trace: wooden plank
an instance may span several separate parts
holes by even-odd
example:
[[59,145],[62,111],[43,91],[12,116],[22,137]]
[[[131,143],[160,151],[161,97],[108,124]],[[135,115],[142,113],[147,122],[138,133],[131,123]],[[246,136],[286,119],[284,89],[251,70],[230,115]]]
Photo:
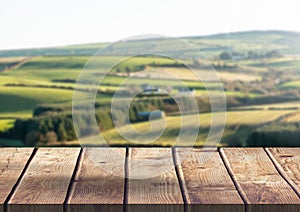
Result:
[[[165,210],[182,211],[184,207],[178,207],[178,204],[183,204],[183,200],[178,179],[176,173],[172,155],[172,148],[132,148],[129,150],[128,175],[128,183],[127,204],[153,204],[155,205],[147,205],[150,207],[144,207],[138,208],[138,205],[135,207],[128,207],[130,211],[135,211],[140,209],[149,211],[158,210]],[[177,203],[177,207],[173,205]]]
[[240,196],[223,163],[218,151],[209,151],[197,148],[192,149],[182,148],[176,148],[175,150],[176,160],[179,176],[182,182],[188,204],[193,204],[193,209],[196,211],[202,210],[215,211],[222,211],[226,210],[231,211],[245,211],[244,203]]
[[300,148],[265,148],[273,162],[281,174],[288,182],[293,188],[296,193],[300,198]]
[[69,197],[67,201],[69,211],[91,211],[95,210],[112,211],[122,211],[123,209],[125,178],[125,164],[126,148],[88,148],[83,150],[82,160],[81,160],[77,174],[71,188]]
[[269,207],[256,205],[259,204],[299,204],[300,200],[293,190],[277,171],[272,162],[266,153],[263,148],[222,148],[220,151],[233,177],[244,200],[249,204],[255,204],[246,208],[249,211],[271,211],[279,207],[273,206]]
[[[172,157],[172,152],[170,148],[132,148],[129,152],[129,158],[137,161],[134,164],[131,160],[129,163],[128,195],[128,204],[178,204],[183,203],[183,201],[179,184],[176,174],[174,165]],[[171,166],[168,171],[160,168],[166,166]],[[142,179],[132,179],[135,178],[139,178],[139,173]],[[153,176],[154,174],[158,174],[157,176]],[[151,178],[146,178],[148,176]]]
[[[47,206],[58,204],[63,204],[67,193],[68,188],[76,163],[81,148],[40,148],[36,153],[14,193],[8,203],[10,204],[9,209],[12,210],[16,210],[21,209],[15,204],[32,204],[33,207],[28,206],[28,210],[36,209],[37,204],[44,204],[46,210],[54,209],[54,208],[47,208]],[[62,205],[55,208],[56,210],[63,210]],[[37,209],[41,210],[41,207]]]
[[4,206],[3,205],[9,194],[16,183],[22,172],[34,149],[32,148],[1,148],[0,151],[0,205]]

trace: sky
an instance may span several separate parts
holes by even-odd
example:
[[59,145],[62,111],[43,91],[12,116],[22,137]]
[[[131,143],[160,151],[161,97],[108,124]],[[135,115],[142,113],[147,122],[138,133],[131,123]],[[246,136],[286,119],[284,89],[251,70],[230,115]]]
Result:
[[266,30],[273,29],[295,31],[300,31],[300,15],[296,0],[277,0],[271,1],[265,0],[179,0],[99,0],[0,0],[0,49],[12,49],[46,47],[99,42],[111,42],[133,36],[149,34],[157,34],[176,37],[183,36],[205,35],[217,33],[252,30]]

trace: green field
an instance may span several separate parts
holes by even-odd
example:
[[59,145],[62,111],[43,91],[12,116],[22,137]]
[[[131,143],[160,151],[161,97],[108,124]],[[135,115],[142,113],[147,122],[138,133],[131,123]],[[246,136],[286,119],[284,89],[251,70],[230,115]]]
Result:
[[[91,84],[92,80],[96,80],[110,69],[109,73],[102,82],[96,101],[104,110],[110,102],[115,91],[120,89],[125,93],[129,93],[136,89],[142,91],[149,85],[167,90],[174,95],[179,94],[182,88],[174,78],[180,78],[189,89],[195,89],[195,98],[203,98],[199,106],[206,104],[204,108],[209,108],[209,103],[205,99],[208,93],[213,94],[219,94],[220,84],[224,89],[228,109],[225,132],[220,145],[236,145],[247,146],[247,137],[258,127],[263,126],[267,127],[270,122],[296,124],[300,122],[299,112],[300,106],[300,49],[297,45],[300,41],[298,33],[279,31],[251,31],[246,32],[190,37],[182,38],[194,45],[195,49],[188,49],[183,45],[174,46],[174,42],[167,39],[138,40],[130,41],[131,49],[120,43],[112,47],[106,55],[94,57],[92,67],[85,71],[90,78],[76,88],[82,89],[82,95],[87,89],[95,88]],[[14,127],[14,121],[18,119],[32,118],[34,110],[38,107],[57,107],[63,110],[57,115],[66,114],[71,114],[73,91],[76,86],[76,81],[85,65],[93,54],[108,43],[87,44],[54,48],[21,50],[0,51],[0,132],[5,131]],[[158,141],[152,145],[167,146],[173,144],[180,128],[175,105],[168,105],[165,100],[167,107],[167,129]],[[203,145],[209,129],[211,114],[206,111],[200,115],[201,125],[196,145]],[[170,58],[160,55],[140,55],[128,58],[131,53],[144,46],[146,41],[148,51],[159,52],[169,47],[173,50],[169,54],[180,60]],[[105,137],[114,145],[128,145],[127,141],[120,136],[114,128],[103,132]],[[0,145],[22,146],[22,141],[10,138],[0,137]],[[140,98],[140,101],[154,102],[150,109],[159,109],[154,101],[158,99],[166,100],[166,96],[146,97]],[[77,141],[64,141],[52,142],[43,145],[78,145]],[[134,128],[143,131],[148,130],[149,122],[134,123]],[[196,80],[195,74],[180,63],[191,67],[199,73],[203,82]],[[58,114],[49,112],[41,118],[50,119]],[[118,86],[126,80],[130,75],[129,86]],[[225,52],[230,55],[231,59],[222,59],[221,54]],[[200,49],[205,56],[198,59]],[[275,56],[267,56],[274,51],[279,54]],[[42,131],[49,130],[47,125]],[[222,83],[219,83],[215,76],[219,78]],[[116,66],[109,67],[116,62]],[[63,125],[68,125],[62,120]]]
[[278,103],[270,104],[264,104],[260,105],[248,106],[233,108],[235,110],[253,110],[251,109],[260,110],[281,110],[279,109],[286,110],[300,110],[300,102],[298,101],[291,101],[289,102]]
[[0,119],[0,131],[3,131],[8,129],[12,127],[14,123],[15,120],[13,119]]
[[31,117],[33,110],[37,105],[51,103],[51,104],[64,103],[72,102],[73,92],[74,91],[57,89],[40,88],[6,87],[0,87],[0,102],[1,100],[0,108],[1,114],[0,112],[0,117],[13,117],[17,118],[22,117]]
[[[290,114],[293,110],[275,110],[271,111],[233,111],[227,112],[226,117],[226,124],[224,134],[219,145],[220,146],[229,145],[233,145],[230,143],[238,138],[242,142],[238,145],[246,145],[244,143],[251,132],[251,127],[253,127],[272,122],[276,120],[284,115]],[[171,146],[175,144],[175,141],[178,136],[181,126],[181,116],[167,117],[166,122],[167,120],[166,130],[160,138],[153,143],[153,145],[162,146]],[[212,122],[212,115],[213,114],[209,113],[199,115],[200,123],[200,130],[195,144],[200,146],[205,145],[215,146],[215,143],[206,143],[207,134]],[[117,131],[118,130],[113,129],[106,132],[102,134],[106,141],[110,145],[127,145],[128,141],[121,136]],[[150,127],[149,123],[139,123],[133,125],[133,128],[138,131],[143,132],[150,130]],[[78,141],[74,141],[72,142],[66,142],[62,144],[69,145],[79,145]],[[146,144],[142,140],[138,143],[130,144],[132,145],[140,145],[142,146]],[[189,145],[193,144],[192,142],[187,140],[184,145],[188,146]],[[61,143],[51,143],[49,145],[58,145]],[[101,145],[98,143],[88,143],[94,145]],[[237,134],[236,130],[240,128]],[[192,115],[191,118],[195,118]]]
[[298,81],[293,81],[285,83],[280,87],[284,88],[298,88],[299,90],[300,86],[300,80]]

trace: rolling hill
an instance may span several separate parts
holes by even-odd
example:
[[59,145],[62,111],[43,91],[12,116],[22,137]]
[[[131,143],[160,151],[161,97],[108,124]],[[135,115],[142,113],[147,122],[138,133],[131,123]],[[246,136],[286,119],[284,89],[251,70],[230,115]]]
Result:
[[[223,51],[240,52],[245,53],[249,51],[265,51],[277,49],[281,50],[285,54],[300,54],[300,35],[298,32],[280,31],[250,31],[242,32],[224,33],[206,36],[195,36],[178,38],[189,42],[206,55],[210,56],[215,55]],[[27,49],[19,50],[10,50],[0,51],[0,57],[26,57],[41,56],[82,55],[90,56],[96,53],[100,49],[109,43],[95,43],[93,44],[74,45],[50,48]],[[149,50],[154,50],[159,46],[167,46],[169,41],[166,39],[153,39],[147,41]],[[138,47],[143,44],[143,40],[134,40],[132,41],[127,41],[132,43],[132,46]],[[173,55],[181,55],[182,53],[180,47]],[[125,50],[121,52],[126,55],[128,51]],[[192,51],[187,55],[193,55]]]
[[[91,89],[91,80],[95,79],[110,69],[111,62],[120,61],[104,79],[98,91],[96,104],[106,111],[116,90],[121,89],[125,98],[135,90],[143,91],[147,87],[160,88],[174,95],[186,92],[170,75],[182,79],[189,91],[193,92],[198,102],[198,106],[203,108],[200,117],[204,122],[203,128],[199,135],[197,145],[203,145],[203,138],[207,133],[209,125],[209,111],[210,105],[207,94],[218,94],[218,80],[203,77],[210,76],[215,69],[223,87],[227,103],[228,117],[224,136],[221,145],[238,145],[247,146],[248,136],[263,124],[267,130],[270,122],[275,122],[279,125],[283,123],[279,117],[289,115],[284,122],[289,125],[283,129],[273,127],[279,132],[291,128],[295,128],[299,121],[300,81],[300,33],[283,31],[250,31],[243,32],[226,33],[207,36],[195,36],[179,38],[192,44],[196,49],[184,49],[183,45],[174,46],[172,39],[127,40],[119,43],[108,49],[104,55],[95,57],[95,69],[89,71],[90,80],[85,81],[80,87],[83,93]],[[15,121],[27,119],[32,121],[41,120],[42,124],[51,123],[47,126],[42,126],[43,133],[40,137],[46,139],[50,130],[52,137],[52,141],[43,145],[79,145],[76,140],[63,140],[61,134],[69,134],[62,129],[71,120],[62,120],[71,114],[73,91],[76,86],[76,81],[83,68],[92,55],[109,43],[96,43],[49,48],[12,50],[0,51],[0,145],[24,145],[23,141],[7,137],[7,132],[1,139],[1,132],[13,129]],[[178,132],[178,108],[170,96],[158,95],[140,97],[141,104],[135,108],[151,110],[157,109],[166,111],[169,128],[156,144],[164,146],[171,145]],[[181,58],[181,61],[161,55],[140,55],[123,60],[123,58],[145,45],[152,52],[161,52],[165,49],[172,48],[170,55]],[[126,141],[122,139],[115,129],[108,128],[104,133],[113,145],[127,145]],[[38,107],[46,108],[57,107],[61,109],[61,113],[46,112],[39,117],[33,117],[33,111]],[[188,68],[182,62],[196,70],[202,77],[206,83],[195,80],[194,72],[187,72]],[[145,121],[135,120],[134,126],[141,130],[146,129],[148,125]],[[132,84],[128,87],[120,85],[130,75]],[[205,56],[204,59],[196,57],[200,49]],[[125,48],[124,43],[130,43],[132,49]],[[230,58],[220,58],[223,52]],[[102,119],[106,118],[107,114],[101,114]],[[138,110],[132,116],[136,118]],[[58,124],[53,129],[53,123]]]

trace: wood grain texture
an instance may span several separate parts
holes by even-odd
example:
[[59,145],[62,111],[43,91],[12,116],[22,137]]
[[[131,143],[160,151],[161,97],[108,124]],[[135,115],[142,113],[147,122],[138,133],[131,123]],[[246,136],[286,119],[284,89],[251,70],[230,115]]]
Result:
[[[238,186],[238,188],[243,197],[248,204],[299,204],[300,200],[296,194],[286,181],[283,179],[277,171],[272,162],[266,153],[263,148],[222,148],[220,151],[232,175]],[[262,207],[258,208],[252,207],[251,210],[263,209]]]
[[183,204],[183,201],[181,192],[173,161],[171,148],[130,148],[129,153],[129,162],[128,164],[129,168],[128,191],[127,195],[128,197],[128,204]]
[[179,176],[183,182],[187,200],[187,204],[244,204],[238,193],[238,192],[226,169],[218,152],[216,151],[204,151],[201,149],[196,148],[192,149],[182,148],[176,148],[175,152],[178,163]]
[[[3,204],[10,196],[6,211],[92,211],[128,211],[188,211],[246,211],[300,211],[300,200],[299,196],[300,184],[300,148],[221,148],[219,154],[216,150],[195,148],[184,160],[186,148],[175,148],[173,157],[171,148],[129,148],[128,160],[126,160],[126,148],[86,148],[80,153],[80,148],[41,148],[33,155],[34,148],[2,148],[0,154],[0,197]],[[208,155],[212,154],[209,160],[205,161]],[[4,206],[0,204],[0,212]],[[175,169],[173,158],[177,165]],[[248,204],[243,206],[243,201]],[[183,203],[188,203],[184,208]]]
[[33,148],[1,148],[0,151],[0,204],[3,204],[6,199],[11,191],[13,187],[16,183],[25,166],[31,155],[33,151]]
[[275,165],[284,178],[288,181],[288,183],[292,186],[294,190],[298,195],[300,198],[300,148],[266,148],[266,150],[269,154]]
[[9,201],[9,204],[63,204],[67,193],[68,188],[76,163],[80,150],[80,148],[40,148],[36,153],[16,190]]
[[125,173],[124,169],[125,165],[125,159],[126,149],[124,148],[102,148],[88,148],[83,150],[82,160],[80,161],[80,165],[76,175],[75,180],[72,185],[69,197],[67,204],[123,204],[124,192],[124,181]]

